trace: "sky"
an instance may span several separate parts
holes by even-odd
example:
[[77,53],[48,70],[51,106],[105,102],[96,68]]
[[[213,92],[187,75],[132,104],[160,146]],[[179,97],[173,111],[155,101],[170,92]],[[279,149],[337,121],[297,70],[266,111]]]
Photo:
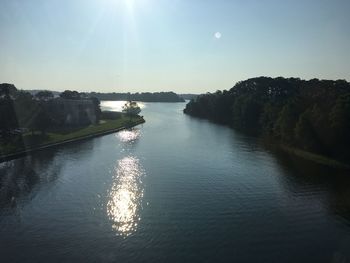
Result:
[[19,89],[46,89],[60,91],[68,89],[82,91],[117,92],[173,91],[179,93],[202,93],[231,88],[238,81],[258,76],[333,79],[350,79],[350,1],[346,0],[29,0],[0,0],[0,82],[13,83]]

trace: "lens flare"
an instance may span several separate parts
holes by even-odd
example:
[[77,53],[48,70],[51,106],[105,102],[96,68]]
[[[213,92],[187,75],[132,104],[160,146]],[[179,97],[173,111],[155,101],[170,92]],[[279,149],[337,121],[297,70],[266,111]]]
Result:
[[214,36],[216,39],[220,39],[222,36],[223,35],[219,32],[216,32],[214,35]]

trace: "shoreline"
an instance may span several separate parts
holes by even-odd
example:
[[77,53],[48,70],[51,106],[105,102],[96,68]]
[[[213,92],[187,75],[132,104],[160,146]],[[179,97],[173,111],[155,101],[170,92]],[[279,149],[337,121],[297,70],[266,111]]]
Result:
[[350,170],[350,166],[345,163],[329,157],[322,155],[314,153],[300,149],[291,147],[284,145],[279,144],[278,147],[283,151],[287,153],[306,160],[311,161],[315,163],[338,169],[346,170]]
[[350,170],[350,165],[347,164],[339,160],[328,157],[320,154],[314,153],[298,148],[288,146],[280,142],[274,142],[270,141],[270,138],[263,138],[265,137],[260,135],[254,134],[250,134],[244,131],[236,129],[234,127],[224,123],[220,123],[204,117],[191,115],[191,114],[184,112],[184,114],[192,118],[194,118],[207,121],[214,124],[224,126],[229,128],[235,131],[241,133],[245,135],[251,136],[263,141],[267,139],[269,146],[275,147],[288,154],[294,155],[296,157],[316,163],[322,165],[338,169],[346,170]]
[[122,130],[133,127],[145,123],[145,119],[142,119],[138,121],[127,127],[125,126],[121,126],[121,127],[108,130],[87,135],[76,137],[77,138],[68,139],[57,142],[45,144],[35,147],[26,149],[21,151],[14,152],[9,154],[3,155],[0,156],[0,163],[12,160],[29,155],[32,153],[46,149],[58,147],[69,143],[73,143],[82,141],[102,136],[121,131]]

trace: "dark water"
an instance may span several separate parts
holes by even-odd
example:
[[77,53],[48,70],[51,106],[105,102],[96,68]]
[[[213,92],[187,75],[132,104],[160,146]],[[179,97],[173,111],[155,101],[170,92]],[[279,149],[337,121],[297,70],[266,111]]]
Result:
[[[344,174],[281,154],[276,154],[264,148],[253,138],[238,133],[228,128],[182,115],[183,103],[171,104],[146,104],[142,112],[147,122],[137,128],[52,150],[43,151],[26,158],[0,164],[0,262],[350,262],[350,174]],[[113,103],[106,103],[105,107],[113,107]]]

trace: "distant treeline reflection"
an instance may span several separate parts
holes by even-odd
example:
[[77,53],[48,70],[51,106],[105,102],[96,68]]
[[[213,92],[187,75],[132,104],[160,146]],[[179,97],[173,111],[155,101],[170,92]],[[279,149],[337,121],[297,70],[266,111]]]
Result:
[[227,92],[227,90],[204,94],[189,102],[184,110],[186,114],[207,119],[232,126],[241,130],[256,134],[264,135],[277,140],[284,144],[343,160],[350,160],[350,83],[344,80],[324,80],[312,79],[308,81],[297,78],[279,78],[259,77],[239,82]]

